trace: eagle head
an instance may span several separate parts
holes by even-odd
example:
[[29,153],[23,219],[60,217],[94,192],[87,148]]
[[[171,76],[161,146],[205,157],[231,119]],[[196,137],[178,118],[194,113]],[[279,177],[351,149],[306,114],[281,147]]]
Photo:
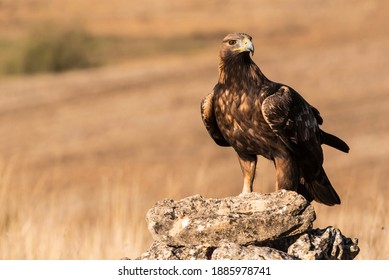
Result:
[[252,43],[252,38],[250,35],[243,33],[232,33],[230,34],[229,34],[223,39],[220,50],[220,56],[221,60],[224,60],[238,55],[243,53],[250,54],[248,53],[254,54],[254,46]]

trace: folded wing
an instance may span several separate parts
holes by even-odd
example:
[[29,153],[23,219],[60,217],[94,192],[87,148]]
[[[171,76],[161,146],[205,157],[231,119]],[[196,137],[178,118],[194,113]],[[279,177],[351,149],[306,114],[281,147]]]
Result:
[[214,93],[213,91],[206,96],[205,96],[201,102],[201,116],[204,124],[208,132],[212,138],[218,145],[226,147],[230,146],[230,145],[224,137],[221,132],[217,124],[216,118],[214,112],[213,101]]

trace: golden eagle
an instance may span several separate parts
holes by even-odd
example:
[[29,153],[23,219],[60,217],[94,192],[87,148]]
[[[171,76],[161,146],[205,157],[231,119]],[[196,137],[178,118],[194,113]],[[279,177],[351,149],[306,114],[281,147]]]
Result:
[[346,153],[350,150],[348,145],[337,137],[325,132],[318,127],[324,122],[318,110],[309,104],[302,96],[289,86],[268,80],[252,60],[249,53],[254,54],[254,47],[252,43],[252,37],[243,33],[233,33],[228,35],[223,39],[220,50],[219,79],[212,92],[201,101],[201,116],[207,130],[215,142],[221,146],[230,146],[237,152],[244,179],[243,193],[251,192],[256,169],[257,155],[261,155],[274,162],[276,170],[276,190],[284,189],[297,191],[310,201],[314,200],[327,205],[340,204],[340,198],[332,186],[322,166],[323,162],[323,152],[320,144],[326,144]]

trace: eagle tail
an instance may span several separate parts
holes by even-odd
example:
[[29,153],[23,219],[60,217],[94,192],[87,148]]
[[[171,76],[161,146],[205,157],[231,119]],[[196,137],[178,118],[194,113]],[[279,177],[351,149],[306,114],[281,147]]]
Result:
[[331,134],[325,132],[321,130],[321,133],[322,143],[328,145],[341,151],[347,153],[349,152],[349,147],[344,141],[337,137]]
[[320,203],[330,206],[342,203],[338,195],[335,190],[332,186],[323,168],[321,168],[319,175],[311,180],[309,179],[304,182],[304,186],[299,187],[298,192],[300,193],[310,201],[314,200]]

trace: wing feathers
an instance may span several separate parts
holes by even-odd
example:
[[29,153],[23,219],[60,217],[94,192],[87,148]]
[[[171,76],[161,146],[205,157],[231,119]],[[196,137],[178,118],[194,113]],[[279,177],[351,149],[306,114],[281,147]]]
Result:
[[212,138],[218,145],[228,147],[226,146],[231,146],[230,145],[225,139],[220,130],[217,124],[216,119],[214,114],[213,101],[214,92],[213,91],[210,93],[202,99],[201,104],[201,116],[204,124],[208,132]]
[[265,119],[268,124],[272,129],[288,147],[294,153],[298,152],[298,148],[304,148],[321,154],[319,129],[318,126],[318,122],[314,113],[312,112],[311,107],[298,93],[286,86],[281,86],[278,91],[265,99],[262,104],[262,112]]
[[336,136],[325,132],[321,130],[321,137],[322,143],[328,145],[341,151],[345,153],[348,153],[349,151],[349,146],[342,140]]

